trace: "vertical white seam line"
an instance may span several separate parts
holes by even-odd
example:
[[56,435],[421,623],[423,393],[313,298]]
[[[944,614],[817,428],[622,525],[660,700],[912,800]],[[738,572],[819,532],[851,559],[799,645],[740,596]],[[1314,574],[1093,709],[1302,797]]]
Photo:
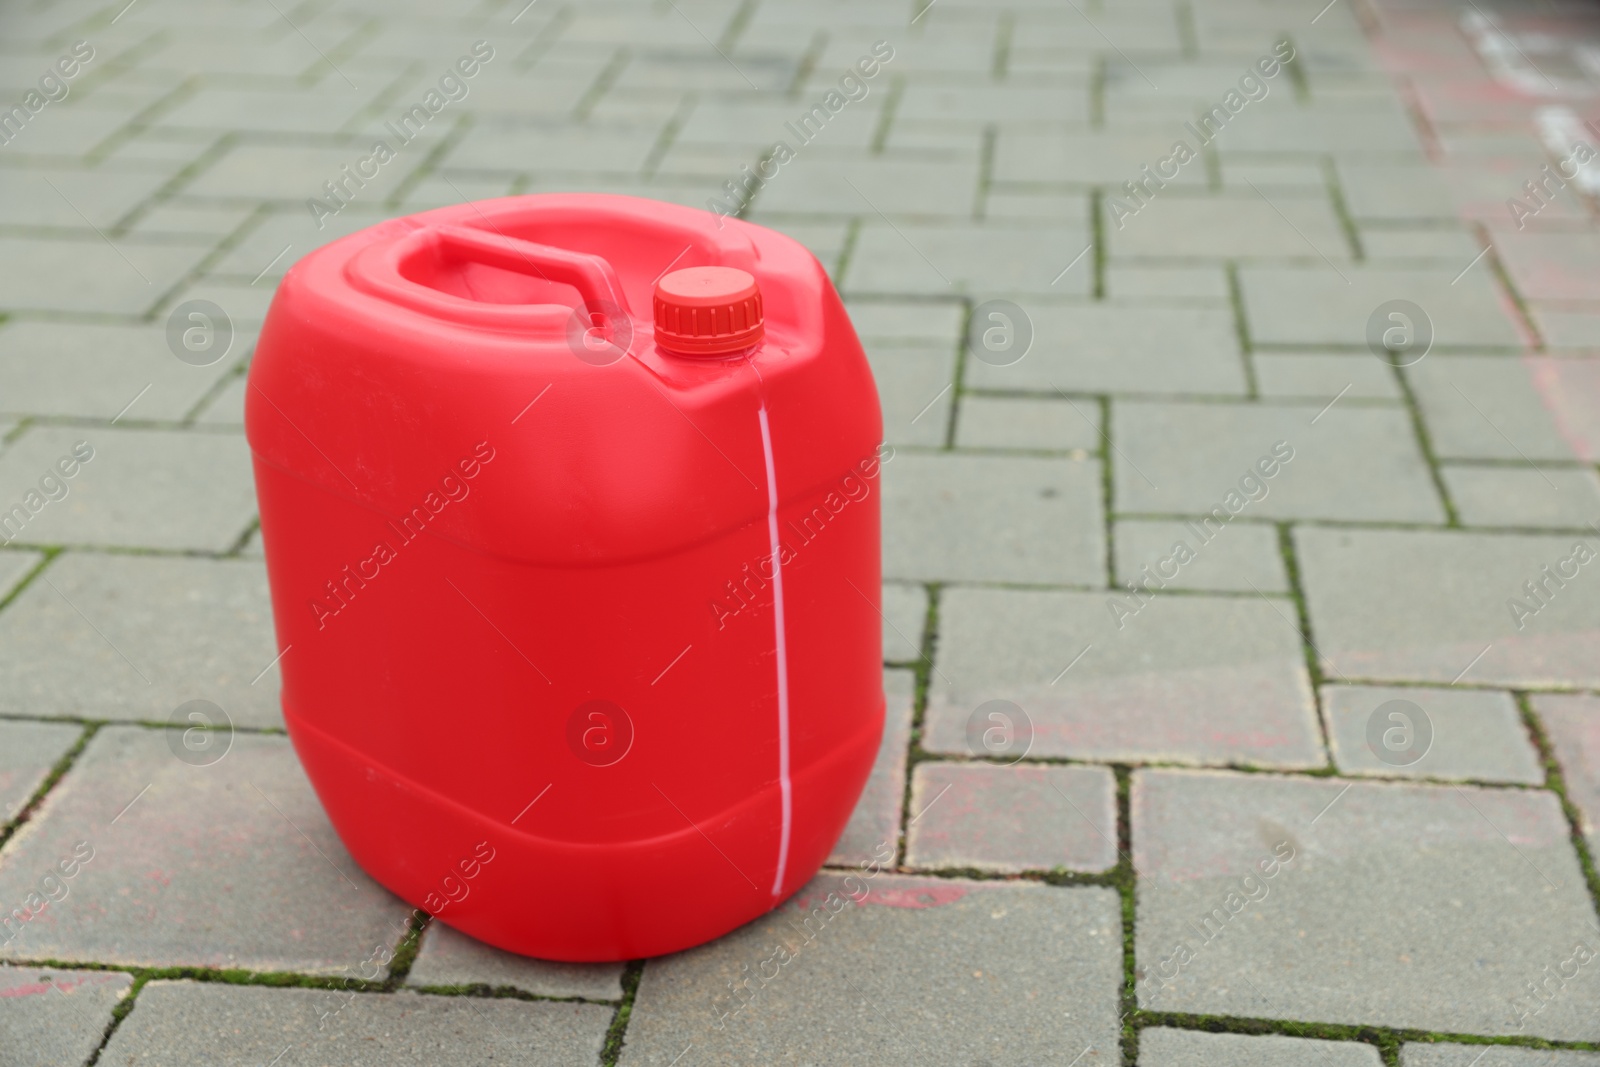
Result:
[[763,403],[758,410],[763,446],[768,497],[767,519],[773,575],[775,645],[778,710],[779,778],[781,797],[781,831],[776,873],[772,891],[773,897],[780,896],[785,878],[792,827],[792,788],[790,775],[789,703],[784,605],[778,520],[779,497],[776,485],[775,463],[767,411]]

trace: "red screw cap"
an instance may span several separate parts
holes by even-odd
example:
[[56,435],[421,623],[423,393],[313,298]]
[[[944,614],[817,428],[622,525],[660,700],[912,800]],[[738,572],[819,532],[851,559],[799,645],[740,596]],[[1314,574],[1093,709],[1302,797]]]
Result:
[[725,355],[757,345],[764,335],[763,302],[755,277],[740,269],[718,266],[701,266],[670,272],[658,280],[652,301],[657,345],[676,354],[699,356]]

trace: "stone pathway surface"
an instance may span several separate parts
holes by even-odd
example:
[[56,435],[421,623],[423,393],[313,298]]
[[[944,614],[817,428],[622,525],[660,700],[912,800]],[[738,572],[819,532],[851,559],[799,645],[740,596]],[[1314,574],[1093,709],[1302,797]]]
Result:
[[[1600,1059],[1600,8],[1556,0],[463,0],[459,4],[354,0],[18,0],[0,20],[0,1064],[956,1064],[1571,1067]],[[814,251],[843,294],[877,377],[893,459],[883,466],[886,735],[872,779],[827,868],[790,902],[714,943],[667,958],[589,967],[508,957],[411,910],[364,875],[338,842],[284,735],[270,606],[242,420],[248,363],[276,281],[308,250],[381,219],[476,198],[564,189],[629,193],[735,214],[791,234]],[[334,197],[331,183],[478,42],[479,72],[374,174]]]

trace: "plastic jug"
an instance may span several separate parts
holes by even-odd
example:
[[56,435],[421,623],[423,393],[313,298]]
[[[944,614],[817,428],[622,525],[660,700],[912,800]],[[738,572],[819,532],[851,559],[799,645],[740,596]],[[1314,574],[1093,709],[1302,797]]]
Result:
[[519,953],[572,962],[639,958],[701,944],[776,906],[816,872],[844,827],[870,771],[882,730],[878,468],[881,419],[871,372],[840,301],[816,259],[792,238],[689,208],[615,195],[538,195],[472,203],[385,222],[316,250],[292,268],[274,296],[250,371],[246,413],[281,660],[283,710],[292,742],[335,828],[357,863],[397,895],[478,939]]

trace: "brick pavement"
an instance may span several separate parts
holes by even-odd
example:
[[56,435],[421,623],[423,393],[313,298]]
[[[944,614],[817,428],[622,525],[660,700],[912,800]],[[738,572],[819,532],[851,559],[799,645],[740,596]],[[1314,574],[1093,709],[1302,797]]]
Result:
[[[1571,1065],[1600,1062],[1600,307],[1600,15],[1592,6],[1443,0],[829,0],[497,0],[450,4],[40,0],[0,10],[0,108],[0,191],[0,938],[0,1065],[178,1063],[743,1063]],[[618,191],[701,207],[715,199],[810,246],[841,288],[878,380],[894,461],[884,466],[886,735],[875,774],[829,868],[792,903],[715,943],[669,958],[590,968],[507,957],[410,911],[361,874],[336,840],[282,734],[274,648],[242,420],[246,369],[275,281],[307,250],[383,218],[477,197],[560,190]],[[479,39],[495,50],[471,85],[337,211],[307,202]],[[766,182],[730,188],[880,40],[894,55]],[[793,921],[874,861],[889,867],[819,932]],[[192,300],[220,306],[226,325],[195,351],[170,346]],[[993,301],[1009,301],[1016,349],[981,347]],[[193,711],[232,723],[186,748]]]

